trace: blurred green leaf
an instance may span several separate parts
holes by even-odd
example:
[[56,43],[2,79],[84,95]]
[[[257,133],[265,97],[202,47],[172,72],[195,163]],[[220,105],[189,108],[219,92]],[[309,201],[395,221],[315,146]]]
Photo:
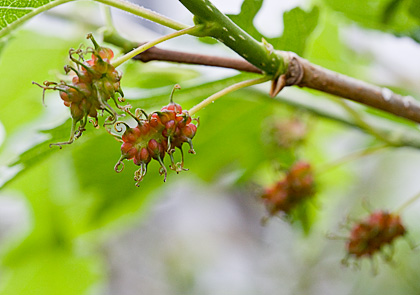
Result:
[[334,71],[354,77],[363,77],[366,71],[365,65],[371,61],[364,58],[349,49],[343,42],[342,32],[337,24],[342,21],[340,16],[330,11],[327,10],[323,12],[323,17],[319,19],[317,30],[316,38],[313,38],[308,42],[306,50],[306,58],[315,64],[322,66]]
[[403,3],[403,1],[399,0],[393,0],[389,2],[385,7],[382,18],[383,23],[385,23],[386,24],[391,22],[399,6],[399,5]]
[[294,224],[294,225],[299,227],[302,231],[304,235],[308,236],[311,232],[312,227],[317,220],[318,210],[310,203],[315,201],[314,200],[310,200],[298,205],[292,213],[291,220]]
[[[32,81],[41,82],[48,80],[57,80],[56,74],[65,72],[61,70],[67,61],[68,51],[68,47],[75,47],[79,45],[80,41],[75,44],[69,40],[65,40],[58,38],[42,36],[42,42],[40,42],[41,36],[32,32],[20,31],[12,41],[5,48],[0,59],[0,87],[2,90],[2,98],[0,101],[0,117],[7,133],[11,133],[18,129],[24,124],[35,119],[45,110],[42,104],[42,89],[32,84]],[[28,49],[28,44],[32,45]]]
[[420,7],[418,0],[367,0],[346,0],[342,1],[334,0],[324,0],[331,8],[350,19],[365,27],[388,32],[401,36],[408,36],[416,40],[414,32],[419,29]]
[[86,294],[98,280],[102,279],[101,268],[101,264],[96,257],[90,257],[76,256],[66,251],[54,250],[56,251],[47,251],[40,253],[35,253],[21,262],[13,266],[11,270],[2,271],[2,282],[3,286],[0,290],[0,294],[5,295],[36,295],[40,294],[47,295],[53,295],[57,294],[64,295],[78,295]]
[[107,134],[102,134],[86,142],[82,145],[72,147],[72,158],[78,185],[91,194],[94,199],[91,203],[87,219],[87,230],[99,228],[104,226],[114,221],[123,216],[128,217],[134,215],[138,215],[140,209],[145,209],[142,207],[148,204],[151,192],[156,192],[158,188],[164,185],[163,179],[157,171],[158,163],[154,161],[148,165],[149,170],[144,180],[139,187],[135,187],[134,175],[134,171],[139,168],[131,161],[125,161],[125,169],[120,173],[116,173],[113,168],[121,155],[120,148],[121,144]]
[[[8,188],[18,190],[28,199],[31,225],[25,238],[10,245],[2,260],[2,273],[0,294],[86,294],[87,290],[104,275],[100,266],[101,262],[98,256],[76,246],[75,240],[86,230],[83,216],[90,209],[77,193],[77,184],[69,173],[72,169],[65,160],[69,155],[68,151],[62,150],[60,154],[56,154],[35,165],[23,175],[10,184]],[[78,216],[71,213],[70,207],[77,207]],[[86,194],[81,196],[86,198]]]
[[408,10],[411,16],[415,17],[420,23],[420,2],[417,0],[411,0],[409,5]]
[[181,68],[174,65],[160,66],[158,67],[152,63],[130,62],[124,70],[122,82],[123,87],[135,87],[147,89],[169,86],[173,87],[173,85],[194,79],[199,77],[199,73],[189,68]]

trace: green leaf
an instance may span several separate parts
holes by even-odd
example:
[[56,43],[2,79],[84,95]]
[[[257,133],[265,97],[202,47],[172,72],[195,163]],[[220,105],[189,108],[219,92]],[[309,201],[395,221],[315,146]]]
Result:
[[411,0],[410,3],[408,11],[409,11],[410,15],[414,17],[419,21],[420,21],[420,2],[417,0]]
[[[58,38],[43,36],[22,30],[16,36],[3,50],[1,59],[0,76],[4,78],[0,80],[0,88],[2,92],[2,99],[0,99],[0,117],[8,134],[10,134],[51,109],[43,107],[42,103],[42,89],[32,84],[32,81],[41,82],[47,80],[55,80],[57,73],[63,73],[61,69],[67,61],[68,51],[68,47],[75,47],[80,44],[80,40],[72,42]],[[48,98],[45,103],[49,104]],[[42,42],[38,41],[42,38]]]
[[15,1],[13,0],[0,0],[0,38],[5,36],[24,22],[34,16],[42,12],[64,3],[69,2],[75,0],[32,0],[34,1],[20,0]]
[[228,15],[231,19],[234,22],[240,27],[257,40],[260,41],[263,36],[254,26],[253,21],[258,12],[261,8],[264,0],[245,0],[241,6],[241,10],[239,14],[235,15],[230,14]]
[[[139,188],[135,186],[134,177],[134,171],[140,168],[131,161],[125,161],[125,169],[120,173],[116,173],[113,168],[121,155],[120,146],[122,145],[106,133],[102,133],[101,135],[93,137],[84,143],[71,146],[72,159],[78,184],[84,192],[89,192],[92,196],[92,200],[86,220],[86,230],[96,229],[108,224],[124,216],[129,216],[133,214],[138,214],[139,209],[144,209],[150,200],[151,192],[159,187],[164,185],[163,179],[158,172],[158,163],[154,161],[148,165],[148,172]],[[177,175],[168,175],[171,179]]]
[[319,10],[316,6],[310,11],[307,12],[298,7],[297,7],[283,14],[284,31],[282,36],[278,38],[271,38],[267,41],[272,44],[274,48],[288,51],[293,51],[299,55],[303,55],[306,45],[307,39],[311,34],[314,30],[318,23]]
[[240,13],[237,15],[228,15],[235,23],[256,39],[260,41],[263,38],[273,45],[274,48],[279,50],[292,51],[300,55],[303,55],[306,46],[307,40],[318,24],[319,9],[315,7],[310,11],[306,11],[298,7],[293,8],[289,11],[284,12],[283,17],[283,22],[284,28],[283,33],[280,37],[269,38],[260,33],[254,26],[253,21],[259,10],[261,9],[263,1],[261,0],[245,0],[242,4]]

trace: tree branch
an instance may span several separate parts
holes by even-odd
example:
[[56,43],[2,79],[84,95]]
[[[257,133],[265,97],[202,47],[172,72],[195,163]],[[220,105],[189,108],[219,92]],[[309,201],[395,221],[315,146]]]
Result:
[[299,68],[301,71],[302,78],[294,83],[301,87],[306,87],[352,100],[387,112],[410,120],[415,122],[420,123],[420,103],[410,96],[402,96],[394,93],[387,88],[383,88],[334,72],[313,64],[306,60],[297,56],[290,61],[297,64],[289,68],[290,72],[295,71],[294,75],[300,75],[294,69]]
[[[408,119],[420,124],[420,103],[409,96],[403,96],[393,93],[390,89],[380,87],[346,76],[315,65],[291,52],[291,56],[286,77],[286,86],[298,85],[300,87],[305,87],[317,90],[344,98]],[[155,60],[191,64],[203,65],[221,67],[256,73],[262,73],[262,71],[251,64],[244,60],[198,54],[189,53],[159,49],[154,47],[134,57],[134,59],[146,62]]]
[[201,54],[195,54],[176,51],[160,49],[155,47],[152,47],[146,51],[132,58],[143,62],[155,61],[155,60],[188,64],[202,65],[220,67],[229,68],[241,71],[257,73],[262,74],[262,71],[248,62],[244,60],[229,58],[205,55]]

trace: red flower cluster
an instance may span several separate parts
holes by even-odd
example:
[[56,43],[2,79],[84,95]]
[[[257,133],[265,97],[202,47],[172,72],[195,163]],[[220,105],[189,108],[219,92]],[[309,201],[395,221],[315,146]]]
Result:
[[[69,144],[73,142],[76,138],[80,137],[85,128],[89,117],[94,118],[94,126],[98,125],[97,110],[104,110],[110,113],[111,117],[107,119],[106,125],[114,124],[117,118],[117,114],[107,102],[111,97],[117,106],[116,93],[121,95],[120,101],[123,101],[123,93],[120,86],[121,75],[117,71],[110,62],[114,55],[111,49],[99,46],[90,33],[87,37],[93,42],[94,48],[89,47],[85,50],[79,49],[70,49],[69,56],[74,65],[68,65],[64,67],[66,74],[72,75],[72,82],[68,83],[64,81],[56,82],[45,81],[43,86],[32,82],[45,90],[48,89],[59,90],[60,96],[66,106],[70,108],[73,122],[70,140],[67,142],[54,144],[56,145]],[[85,54],[91,54],[91,59],[84,60]],[[76,122],[81,122],[77,131],[76,130]]]
[[[122,122],[118,122],[117,124],[123,123],[127,126],[122,138],[123,143],[121,147],[122,155],[115,167],[115,171],[119,172],[123,171],[119,167],[124,159],[132,160],[137,165],[141,168],[135,172],[135,177],[136,185],[139,186],[146,173],[148,163],[153,159],[157,160],[161,165],[160,174],[164,174],[166,182],[167,170],[163,162],[166,153],[170,156],[171,162],[170,168],[178,173],[183,170],[188,170],[183,167],[184,163],[184,158],[182,148],[183,143],[187,142],[190,146],[189,153],[195,153],[192,143],[192,138],[196,135],[197,126],[191,122],[192,120],[187,111],[183,111],[181,106],[173,102],[171,97],[171,103],[161,109],[161,110],[148,115],[146,113],[138,111],[136,115],[132,115],[128,110],[127,112],[135,118],[138,124],[136,127],[132,128]],[[176,148],[180,148],[182,159],[180,163],[175,163],[173,156]],[[141,118],[143,113],[145,119]],[[176,85],[175,89],[180,87]]]
[[350,236],[347,241],[346,248],[348,255],[358,258],[366,256],[370,257],[377,252],[380,251],[383,246],[389,245],[397,238],[404,235],[406,231],[405,227],[403,226],[399,215],[395,215],[384,211],[376,211],[371,214],[364,220],[354,225],[350,233]]
[[287,214],[295,207],[303,201],[315,195],[314,178],[310,164],[305,162],[296,162],[287,173],[284,179],[281,180],[274,185],[266,190],[262,197],[270,215],[274,215],[280,212]]

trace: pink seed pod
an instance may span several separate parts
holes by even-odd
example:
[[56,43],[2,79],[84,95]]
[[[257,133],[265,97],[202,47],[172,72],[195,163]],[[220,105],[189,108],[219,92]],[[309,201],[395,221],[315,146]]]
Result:
[[155,155],[161,154],[160,153],[160,146],[158,142],[154,139],[150,139],[148,143],[148,147],[150,154]]
[[185,127],[183,129],[183,131],[182,129],[184,135],[188,138],[192,139],[195,135],[197,128],[195,124],[191,123],[189,124]]
[[149,163],[151,159],[150,153],[149,153],[148,149],[143,147],[143,149],[142,147],[139,153],[139,156],[140,160],[146,163]]
[[152,128],[154,128],[158,127],[161,123],[161,121],[157,113],[153,113],[150,118],[149,123]]
[[137,165],[147,164],[150,162],[151,158],[150,154],[147,148],[143,147],[136,153],[134,160],[134,163]]
[[151,128],[150,123],[146,121],[145,120],[142,124],[137,126],[136,128],[139,130],[140,134],[144,135],[148,134]]

